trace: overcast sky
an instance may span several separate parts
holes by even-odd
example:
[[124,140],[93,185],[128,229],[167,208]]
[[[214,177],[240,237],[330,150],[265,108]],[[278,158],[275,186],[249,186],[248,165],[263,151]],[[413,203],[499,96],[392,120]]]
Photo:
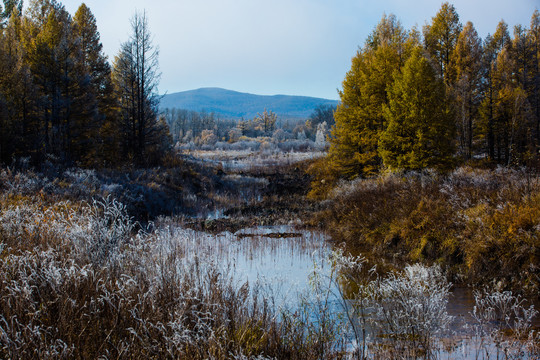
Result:
[[[162,74],[159,91],[170,93],[204,87],[220,87],[238,91],[269,95],[278,94],[301,95],[338,99],[337,91],[350,67],[351,58],[384,14],[394,13],[407,29],[417,24],[420,28],[436,14],[442,2],[434,0],[409,1],[401,0],[188,0],[85,0],[86,4],[96,17],[105,52],[112,61],[122,42],[126,41],[130,32],[129,20],[135,11],[146,10],[154,42],[160,49],[160,67]],[[494,32],[498,22],[503,18],[512,29],[517,23],[529,28],[531,16],[536,8],[540,10],[540,0],[456,0],[451,2],[456,8],[462,22],[472,21],[481,37]],[[81,0],[60,0],[73,16]]]

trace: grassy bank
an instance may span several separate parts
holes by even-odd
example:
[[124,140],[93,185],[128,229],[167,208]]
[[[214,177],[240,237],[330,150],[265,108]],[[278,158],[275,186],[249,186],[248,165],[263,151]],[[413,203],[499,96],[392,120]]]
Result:
[[240,284],[234,281],[224,269],[196,257],[185,257],[182,237],[166,228],[150,233],[140,230],[128,215],[124,206],[113,200],[95,201],[88,204],[65,201],[52,204],[31,196],[2,196],[0,204],[0,357],[15,359],[113,358],[122,359],[164,359],[168,358],[217,359],[279,358],[296,359],[340,358],[343,352],[335,346],[341,342],[318,331],[318,326],[301,322],[298,317],[285,314],[280,318],[291,320],[278,322],[278,312],[256,294],[255,284]]
[[11,168],[0,168],[0,192],[6,196],[34,196],[38,193],[42,200],[48,203],[54,203],[67,200],[73,203],[90,202],[96,198],[114,198],[126,206],[126,211],[138,221],[146,223],[155,219],[159,216],[168,216],[178,214],[195,216],[221,206],[219,194],[231,191],[231,185],[224,181],[213,168],[202,166],[194,162],[177,157],[171,157],[167,163],[162,166],[152,168],[94,169],[68,168],[50,164],[39,169],[27,169],[23,167]]
[[335,188],[326,202],[326,210],[319,213],[314,222],[324,226],[336,242],[345,242],[350,249],[399,263],[412,262],[437,263],[448,270],[454,281],[481,284],[490,283],[502,289],[509,288],[534,296],[539,294],[540,276],[540,179],[522,170],[499,168],[495,170],[461,168],[448,175],[429,173],[386,174],[377,178],[343,183]]

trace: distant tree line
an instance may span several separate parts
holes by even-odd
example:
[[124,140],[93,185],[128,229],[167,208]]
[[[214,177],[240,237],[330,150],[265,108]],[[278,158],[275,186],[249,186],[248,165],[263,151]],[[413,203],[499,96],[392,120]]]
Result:
[[533,13],[529,29],[517,24],[511,37],[507,24],[501,21],[493,34],[482,41],[471,22],[462,25],[454,6],[444,3],[431,22],[420,31],[415,28],[406,31],[394,15],[384,16],[352,60],[352,65],[343,82],[343,89],[340,93],[341,103],[336,111],[329,155],[324,165],[314,171],[322,176],[352,178],[377,173],[383,168],[398,169],[449,168],[461,162],[478,161],[507,165],[522,164],[537,159],[540,146],[540,14],[537,10]]
[[[274,137],[277,141],[295,138],[315,140],[319,125],[325,123],[328,128],[334,124],[333,117],[336,107],[322,104],[316,107],[308,119],[283,120],[278,117],[273,111],[266,109],[253,118],[236,120],[219,117],[217,114],[204,111],[199,112],[190,110],[173,108],[164,110],[163,115],[172,135],[173,141],[186,144],[192,142],[198,145],[207,145],[210,138],[216,141],[233,143],[242,139],[264,137]],[[209,137],[211,132],[214,137]]]
[[4,0],[0,13],[0,161],[6,164],[19,157],[30,157],[35,165],[51,159],[67,165],[95,166],[116,164],[126,162],[145,164],[155,161],[171,144],[166,124],[158,115],[157,85],[159,80],[158,65],[158,52],[152,43],[145,14],[136,14],[132,19],[132,35],[121,47],[111,66],[103,53],[95,18],[87,6],[83,3],[72,18],[62,4],[54,0],[32,0],[26,12],[22,14],[22,1]]
[[182,142],[186,143],[192,141],[201,135],[204,130],[211,130],[215,132],[216,137],[220,139],[227,138],[229,130],[237,125],[237,121],[232,119],[224,119],[212,112],[210,113],[203,111],[199,112],[191,110],[173,108],[168,110],[168,108],[163,111],[164,118],[169,128],[174,142]]

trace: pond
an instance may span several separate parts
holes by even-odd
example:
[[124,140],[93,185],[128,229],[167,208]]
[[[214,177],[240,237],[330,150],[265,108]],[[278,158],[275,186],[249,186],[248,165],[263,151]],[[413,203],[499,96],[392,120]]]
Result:
[[272,301],[276,307],[288,307],[293,308],[300,305],[300,297],[310,292],[309,277],[313,272],[316,265],[321,273],[328,274],[331,268],[327,262],[331,249],[327,242],[327,237],[322,233],[296,229],[292,226],[284,225],[280,226],[263,226],[240,230],[236,233],[224,232],[217,235],[213,235],[188,229],[177,229],[177,235],[183,242],[184,253],[187,258],[197,257],[208,263],[217,264],[240,284],[247,282],[251,285],[259,288],[261,296]]
[[[278,312],[288,311],[295,312],[307,303],[318,301],[316,297],[321,295],[321,287],[316,291],[313,287],[312,280],[315,269],[328,294],[326,308],[338,318],[346,319],[344,305],[354,316],[354,302],[341,298],[333,268],[329,261],[332,249],[325,234],[315,231],[299,230],[291,225],[284,226],[265,226],[243,229],[234,233],[226,232],[215,235],[179,228],[175,229],[177,239],[182,242],[184,257],[191,258],[196,257],[203,263],[217,265],[240,286],[246,282]],[[535,358],[526,354],[528,344],[525,339],[521,341],[512,341],[503,336],[499,330],[503,329],[509,333],[505,325],[501,327],[497,319],[486,319],[486,323],[481,326],[472,315],[475,304],[475,300],[472,290],[465,288],[451,289],[446,307],[447,314],[453,319],[444,332],[437,333],[435,358],[449,358],[470,359],[495,357],[506,347],[507,353],[520,354],[518,358]],[[360,340],[354,338],[351,325],[358,325],[360,320],[356,319],[342,328],[342,336],[348,340],[350,350],[357,348]],[[317,307],[310,307],[312,321],[317,321],[318,314],[313,313]],[[513,310],[509,312],[515,317],[524,315]],[[376,334],[369,334],[373,343],[377,343]],[[532,325],[538,327],[538,316]],[[516,305],[518,302],[508,303]]]

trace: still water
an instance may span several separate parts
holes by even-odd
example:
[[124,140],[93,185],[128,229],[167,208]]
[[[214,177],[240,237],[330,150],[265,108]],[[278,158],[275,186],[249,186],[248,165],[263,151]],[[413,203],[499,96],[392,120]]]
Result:
[[[177,229],[177,239],[183,243],[183,252],[186,258],[198,257],[202,264],[206,262],[220,267],[240,286],[247,282],[252,289],[257,287],[258,293],[276,309],[286,309],[293,312],[305,302],[309,301],[314,291],[310,280],[316,270],[321,278],[329,278],[332,274],[332,267],[328,260],[332,250],[327,238],[323,233],[296,229],[292,226],[267,226],[240,230],[235,233],[225,232],[217,235],[213,235],[186,229]],[[496,358],[498,352],[497,345],[478,338],[474,339],[474,320],[471,315],[475,303],[472,290],[465,288],[452,289],[446,311],[455,319],[450,327],[451,338],[439,339],[453,345],[439,352],[439,358],[465,359],[481,359]],[[335,313],[343,312],[343,299],[331,295],[328,304]],[[329,290],[335,294],[340,294],[335,284],[330,284]],[[523,355],[516,358],[535,358]],[[536,318],[535,326],[539,325]]]
[[248,229],[243,229],[235,233],[226,232],[214,235],[183,229],[181,237],[189,245],[185,247],[185,254],[188,258],[196,256],[200,259],[220,266],[240,285],[247,282],[252,287],[256,286],[260,290],[260,295],[271,301],[277,307],[294,308],[300,304],[300,297],[310,293],[309,279],[315,269],[324,276],[329,274],[331,270],[327,260],[331,250],[326,237],[323,233],[295,229],[291,226],[264,226]]

